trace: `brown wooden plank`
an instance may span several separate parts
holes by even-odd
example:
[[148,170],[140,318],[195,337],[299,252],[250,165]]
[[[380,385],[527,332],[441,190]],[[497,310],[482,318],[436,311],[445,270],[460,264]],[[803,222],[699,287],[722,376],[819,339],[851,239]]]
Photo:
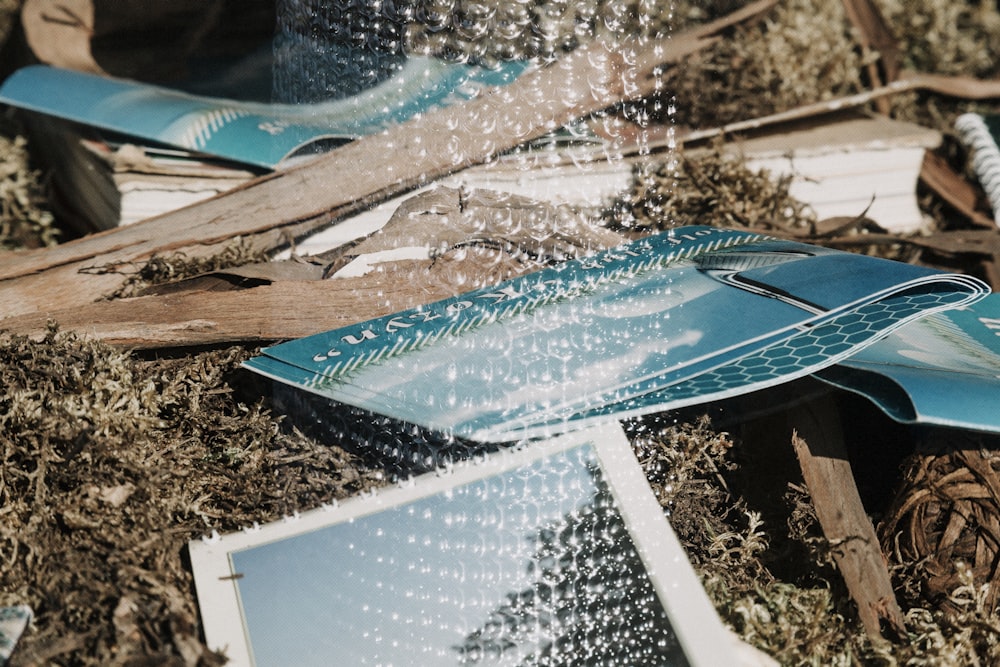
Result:
[[758,15],[775,4],[775,0],[760,0],[721,20],[663,40],[609,46],[599,42],[581,48],[545,68],[529,73],[508,87],[490,90],[475,100],[421,116],[382,133],[354,141],[308,163],[257,179],[215,198],[128,227],[118,228],[45,250],[8,256],[0,266],[0,313],[9,316],[35,312],[44,313],[92,301],[116,288],[120,278],[113,274],[94,272],[92,267],[129,265],[159,254],[217,244],[235,237],[269,232],[268,243],[276,243],[274,231],[294,228],[297,235],[330,223],[333,219],[477,163],[581,117],[627,100],[649,95],[660,86],[659,67],[678,61],[711,43],[719,32],[741,20]]
[[[41,339],[52,320],[61,327],[114,346],[136,349],[174,348],[235,343],[264,343],[307,336],[460,294],[483,285],[494,284],[540,267],[531,263],[515,261],[497,249],[483,248],[463,251],[460,260],[446,256],[433,260],[397,261],[364,276],[323,280],[280,279],[239,288],[225,271],[158,288],[148,295],[83,304],[41,313],[29,313],[3,319],[3,328],[12,333]],[[211,279],[225,283],[225,287],[215,286]]]
[[813,399],[789,410],[789,423],[794,429],[792,442],[823,531],[830,544],[835,561],[858,608],[859,616],[869,637],[883,638],[883,632],[898,637],[905,636],[904,618],[895,596],[886,564],[872,522],[865,512],[848,459],[837,409],[832,397],[828,395]]
[[[132,298],[66,308],[44,315],[32,314],[11,318],[4,326],[13,332],[36,336],[50,316],[63,327],[87,336],[101,339],[109,344],[131,348],[149,348],[203,345],[247,341],[256,342],[303,336],[389,313],[417,304],[399,297],[383,300],[386,285],[352,289],[349,285],[331,285],[325,281],[290,281],[231,291],[201,291]],[[441,291],[440,298],[450,295]]]
[[626,239],[617,233],[591,225],[589,219],[528,198],[488,191],[441,188],[405,200],[382,229],[346,250],[333,264],[341,268],[354,257],[417,245],[435,250],[435,259],[396,261],[375,265],[377,269],[357,277],[322,280],[331,266],[294,262],[267,262],[208,274],[147,289],[134,298],[89,303],[42,313],[29,313],[4,319],[4,327],[14,333],[43,338],[50,318],[65,327],[112,344],[132,348],[182,347],[237,342],[257,343],[304,336],[386,314],[497,282],[542,267],[542,259],[554,256],[572,257],[621,244]]
[[[430,271],[427,263],[413,263],[410,271],[404,269],[357,278],[309,281],[281,281],[249,288],[225,291],[201,290],[138,297],[73,306],[46,313],[31,313],[3,320],[3,327],[13,333],[41,337],[50,318],[62,327],[116,346],[147,349],[241,342],[257,343],[301,337],[351,324],[462,293],[469,288],[467,283],[457,284],[441,272]],[[495,276],[497,281],[509,275]]]

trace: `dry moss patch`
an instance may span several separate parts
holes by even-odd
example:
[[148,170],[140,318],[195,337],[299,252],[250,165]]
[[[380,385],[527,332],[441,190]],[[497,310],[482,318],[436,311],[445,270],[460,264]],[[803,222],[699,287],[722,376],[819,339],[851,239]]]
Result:
[[280,424],[255,398],[246,403],[235,395],[232,382],[246,351],[236,348],[199,353],[181,358],[143,360],[53,329],[41,343],[0,333],[0,384],[6,389],[0,400],[0,505],[5,516],[0,526],[0,604],[28,603],[36,612],[35,630],[23,637],[13,664],[122,664],[153,655],[164,664],[216,664],[198,638],[198,612],[184,555],[185,543],[214,529],[227,530],[278,518],[299,508],[358,492],[378,479],[337,446],[320,446]]

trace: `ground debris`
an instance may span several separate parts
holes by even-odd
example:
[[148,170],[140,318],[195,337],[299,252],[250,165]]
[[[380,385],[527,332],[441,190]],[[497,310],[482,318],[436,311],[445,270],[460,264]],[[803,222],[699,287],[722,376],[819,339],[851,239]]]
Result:
[[29,162],[29,144],[14,122],[0,117],[0,251],[22,248],[36,248],[53,245],[57,242],[59,231],[52,214],[47,207],[41,172],[32,168]]
[[[281,517],[385,482],[381,472],[334,442],[315,439],[276,415],[267,387],[237,368],[254,350],[234,347],[167,356],[140,356],[81,339],[54,326],[41,341],[0,333],[0,604],[30,604],[37,617],[9,664],[122,665],[217,665],[223,660],[203,645],[185,543],[213,530],[232,530]],[[871,643],[829,563],[829,548],[817,526],[808,494],[791,479],[756,478],[782,500],[786,517],[762,511],[745,490],[754,470],[738,437],[718,430],[708,420],[676,421],[667,417],[630,426],[634,449],[721,615],[743,638],[786,664],[875,665],[995,664],[1000,661],[1000,618],[996,612],[997,490],[976,474],[977,466],[997,467],[992,452],[956,443],[953,432],[940,432],[936,450],[919,450],[906,466],[903,483],[882,525],[884,549],[894,560],[893,574],[905,611],[906,635],[897,645]],[[668,98],[648,102],[651,116],[694,127],[712,127],[862,90],[862,60],[839,3],[794,0],[667,74]],[[642,231],[685,224],[744,226],[772,231],[808,228],[808,212],[787,196],[787,186],[715,155],[698,158],[681,154],[637,174],[636,186],[606,216],[613,227]],[[1000,14],[989,3],[883,0],[879,4],[899,38],[905,68],[996,77]],[[605,28],[662,32],[667,22],[664,2],[643,26],[619,26],[608,20],[647,4],[595,1],[587,3],[511,3],[510,31],[484,30],[481,60],[511,57],[533,21],[548,21],[523,45],[528,55],[544,60]],[[0,246],[29,247],[51,243],[55,229],[38,195],[38,177],[26,168],[24,140],[0,138],[0,152],[15,156],[17,166],[6,182],[6,160],[0,162]],[[411,30],[412,45],[447,55],[468,48],[468,18],[481,3],[458,1],[446,25]],[[948,130],[955,115],[971,107],[927,93],[892,97],[892,114]],[[213,266],[162,257],[135,275],[154,282],[249,260],[237,251]],[[669,2],[676,28],[722,15],[739,2]],[[961,226],[939,202],[924,200],[942,230]],[[19,3],[0,0],[0,37],[7,17]],[[425,13],[434,8],[433,0],[420,0]]]
[[791,176],[776,177],[766,170],[751,170],[741,156],[726,153],[722,144],[717,142],[709,150],[689,153],[682,151],[635,171],[632,190],[612,204],[604,214],[610,228],[647,233],[680,226],[695,225],[786,231],[805,230],[815,221],[815,215],[808,207],[790,195]]
[[377,481],[340,448],[310,442],[292,430],[284,430],[263,406],[240,402],[232,387],[237,365],[249,352],[236,348],[206,352],[182,358],[142,360],[54,329],[41,343],[0,333],[0,382],[7,390],[0,402],[0,497],[5,517],[0,529],[0,551],[5,562],[0,575],[0,603],[28,603],[36,612],[35,630],[25,634],[11,664],[125,664],[159,655],[163,664],[220,664],[199,638],[199,619],[189,570],[182,558],[186,542],[215,529],[230,530],[278,518],[301,508],[358,492]]

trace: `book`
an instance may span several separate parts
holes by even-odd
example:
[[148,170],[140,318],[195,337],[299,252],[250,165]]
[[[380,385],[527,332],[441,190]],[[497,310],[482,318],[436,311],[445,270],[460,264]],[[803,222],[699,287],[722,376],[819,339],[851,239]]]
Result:
[[737,641],[721,623],[652,492],[619,424],[608,423],[574,434],[463,461],[390,487],[239,532],[190,542],[189,551],[207,644],[239,665],[417,664],[424,665],[487,665],[560,664],[559,655],[589,656],[594,664],[712,666],[746,664]]
[[225,192],[257,176],[259,172],[231,163],[185,152],[129,143],[123,138],[110,135],[54,117],[38,115],[26,123],[32,141],[50,168],[54,212],[80,234],[86,234],[132,223],[170,211]]
[[[82,234],[130,224],[224,193],[263,173],[244,165],[176,149],[130,143],[128,137],[102,132],[54,117],[36,113],[27,123],[32,142],[50,165],[54,209],[58,216]],[[602,206],[631,185],[632,162],[606,160],[597,141],[590,139],[580,142],[554,141],[543,145],[529,146],[499,157],[487,165],[470,167],[422,188],[381,203],[351,217],[347,225],[332,225],[295,243],[299,255],[318,254],[383,227],[401,203],[419,193],[440,187],[485,188],[560,204],[594,208]]]
[[415,56],[407,58],[392,77],[349,97],[309,104],[272,104],[208,97],[143,83],[39,65],[20,69],[0,85],[0,101],[21,110],[24,124],[52,173],[56,211],[80,233],[99,231],[165,213],[227,191],[253,178],[366,134],[374,133],[426,111],[476,97],[485,87],[509,84],[527,68],[524,62],[507,63],[494,70]]
[[750,232],[707,227],[686,227],[643,238],[611,249],[432,304],[268,348],[244,364],[251,371],[332,400],[476,442],[505,442],[554,435],[605,419],[637,416],[746,393],[808,375],[849,357],[911,320],[978,301],[990,291],[987,285],[971,277],[777,239]]
[[990,114],[964,113],[955,120],[955,128],[962,142],[972,153],[971,165],[985,193],[993,213],[994,219],[1000,225],[1000,147],[998,147],[997,138],[1000,134],[1000,115]]

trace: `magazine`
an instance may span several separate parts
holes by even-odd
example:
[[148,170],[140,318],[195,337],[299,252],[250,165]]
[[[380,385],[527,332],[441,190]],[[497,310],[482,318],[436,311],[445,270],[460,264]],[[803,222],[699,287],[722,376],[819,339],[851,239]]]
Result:
[[842,361],[909,321],[940,311],[971,304],[990,291],[984,283],[970,277],[778,239],[751,232],[707,227],[686,227],[643,238],[618,247],[425,306],[264,349],[261,356],[246,361],[246,368],[321,396],[469,440],[499,443],[552,435],[613,416],[636,416],[746,393],[807,375]]
[[213,156],[271,170],[291,155],[316,141],[333,139],[348,140],[377,132],[429,110],[474,97],[485,88],[510,84],[528,67],[525,62],[507,62],[495,69],[446,62],[428,57],[410,56],[390,78],[351,97],[312,104],[267,104],[205,97],[138,82],[39,65],[19,69],[0,86],[0,103],[31,111],[46,114],[150,142]]
[[1000,433],[1000,295],[993,294],[970,306],[935,314],[911,323],[835,366],[819,372],[817,377],[834,385],[866,396],[893,418],[901,422],[931,424]]
[[190,542],[189,550],[207,643],[238,665],[469,665],[572,664],[585,654],[593,665],[740,665],[740,644],[722,625],[650,488],[619,424],[610,423],[553,440],[535,442],[414,478],[405,483],[264,526]]

